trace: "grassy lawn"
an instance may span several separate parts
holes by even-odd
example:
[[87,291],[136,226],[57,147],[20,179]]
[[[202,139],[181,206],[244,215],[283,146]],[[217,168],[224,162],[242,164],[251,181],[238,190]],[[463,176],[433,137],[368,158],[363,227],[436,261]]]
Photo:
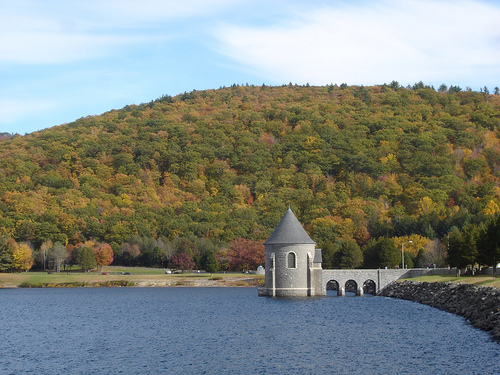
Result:
[[[107,282],[130,282],[136,284],[143,282],[160,282],[171,281],[181,285],[186,282],[200,280],[234,280],[254,278],[264,278],[260,276],[238,273],[217,273],[212,275],[209,273],[196,273],[188,272],[181,274],[165,274],[164,269],[127,268],[121,267],[103,267],[102,271],[89,272],[83,273],[76,270],[50,274],[46,272],[1,273],[0,274],[0,287],[16,287],[24,283],[28,283],[32,285],[51,284],[75,284],[75,286],[82,286],[81,283],[96,284],[94,283],[105,284]],[[131,275],[124,275],[123,272],[129,272]],[[106,272],[110,275],[102,275],[102,272]]]
[[495,279],[490,275],[486,275],[468,276],[458,277],[446,275],[433,275],[431,276],[424,276],[408,279],[405,280],[428,282],[452,282],[472,284],[477,285],[490,286],[500,288],[500,275]]

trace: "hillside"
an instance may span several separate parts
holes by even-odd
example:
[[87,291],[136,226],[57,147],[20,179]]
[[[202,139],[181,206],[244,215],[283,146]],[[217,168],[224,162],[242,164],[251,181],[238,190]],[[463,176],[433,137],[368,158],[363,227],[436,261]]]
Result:
[[224,258],[222,250],[244,244],[263,244],[290,205],[311,236],[323,250],[326,266],[335,266],[338,240],[361,247],[371,238],[395,237],[397,246],[410,237],[415,240],[405,247],[415,262],[418,251],[439,253],[441,239],[453,228],[484,221],[486,217],[500,211],[500,97],[486,92],[461,91],[458,87],[437,91],[420,83],[405,89],[394,82],[389,85],[367,87],[346,85],[317,87],[287,85],[280,87],[239,86],[187,93],[174,97],[165,96],[147,104],[129,106],[24,136],[3,137],[0,141],[0,234],[20,241],[30,241],[37,250],[46,239],[72,246],[90,240],[109,243],[115,252],[115,262],[134,263],[131,248],[135,243],[141,253],[161,248],[162,263],[176,253],[187,252],[198,264],[205,249],[212,249]]

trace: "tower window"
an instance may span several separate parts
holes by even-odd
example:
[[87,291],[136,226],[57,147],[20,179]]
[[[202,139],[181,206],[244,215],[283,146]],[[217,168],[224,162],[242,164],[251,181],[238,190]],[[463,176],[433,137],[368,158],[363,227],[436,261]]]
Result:
[[288,268],[296,268],[296,257],[295,253],[291,252],[289,252],[287,258],[287,264]]

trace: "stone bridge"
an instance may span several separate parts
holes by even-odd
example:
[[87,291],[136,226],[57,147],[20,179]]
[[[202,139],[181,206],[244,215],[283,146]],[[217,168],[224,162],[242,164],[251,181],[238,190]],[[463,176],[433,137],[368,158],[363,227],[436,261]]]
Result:
[[326,295],[326,289],[336,290],[338,296],[343,296],[347,292],[352,292],[359,296],[365,294],[371,294],[375,295],[379,294],[381,290],[391,283],[398,279],[416,277],[425,275],[444,274],[456,275],[456,270],[447,268],[435,269],[414,269],[358,269],[348,270],[344,269],[340,270],[326,269],[322,270],[322,279],[323,295]]

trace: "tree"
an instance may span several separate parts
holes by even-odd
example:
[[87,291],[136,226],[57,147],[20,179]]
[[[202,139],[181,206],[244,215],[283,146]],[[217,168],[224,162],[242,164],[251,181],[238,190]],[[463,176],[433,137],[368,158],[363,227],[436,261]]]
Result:
[[447,236],[448,258],[448,262],[450,266],[460,268],[464,267],[462,259],[462,254],[464,247],[462,241],[461,234],[458,228],[454,228]]
[[96,244],[96,246],[94,246],[94,254],[96,262],[97,265],[99,270],[104,266],[108,266],[109,265],[113,262],[114,256],[113,250],[109,244],[105,243],[106,244]]
[[383,238],[379,243],[379,264],[381,268],[385,267],[392,268],[396,267],[400,262],[400,252],[396,247],[392,239],[387,238]]
[[478,260],[478,251],[477,242],[479,238],[481,232],[480,227],[474,224],[472,224],[462,229],[461,238],[462,236],[462,243],[465,248],[463,249],[462,258],[464,265],[469,265],[473,266]]
[[66,247],[59,242],[56,242],[50,250],[49,248],[48,256],[48,260],[53,263],[53,267],[54,271],[59,272],[60,272],[61,266],[69,257]]
[[378,239],[370,239],[364,249],[364,265],[368,268],[385,268],[383,267],[393,268],[400,264],[401,258],[401,254],[395,245],[393,240],[390,238],[381,237]]
[[351,269],[359,267],[363,262],[363,256],[360,248],[354,240],[341,240],[336,243],[337,250],[334,255],[334,263],[338,268],[345,269]]
[[13,247],[12,254],[13,263],[12,264],[14,269],[20,272],[27,271],[33,266],[34,262],[33,252],[30,246],[26,243],[17,244]]
[[219,267],[219,262],[217,261],[216,252],[211,249],[210,249],[206,252],[205,257],[205,265],[204,267],[206,272],[210,272],[211,274],[218,271]]
[[485,264],[493,267],[494,278],[496,278],[497,269],[497,265],[500,260],[500,215],[497,215],[494,219],[490,220],[488,224],[482,229],[477,242],[478,244],[478,253],[479,260],[481,264]]
[[42,243],[42,244],[39,249],[37,253],[38,253],[37,259],[42,265],[43,272],[46,268],[46,262],[48,258],[49,253],[52,249],[54,245],[52,241],[51,240],[47,240]]
[[171,263],[170,261],[170,266],[175,269],[179,269],[183,272],[186,270],[191,270],[194,268],[195,264],[193,260],[188,254],[184,253],[179,253],[179,254],[172,256]]
[[144,251],[141,256],[141,263],[143,266],[150,267],[163,267],[165,262],[165,258],[163,250],[158,246],[156,246],[152,249],[149,249]]
[[12,253],[8,245],[8,239],[4,237],[0,237],[0,272],[4,272],[10,270],[13,266],[13,262]]
[[484,215],[488,216],[489,215],[494,215],[500,213],[500,207],[492,200],[490,200],[485,206],[482,211]]
[[255,269],[260,265],[262,265],[265,261],[265,251],[263,241],[254,241],[239,237],[231,241],[228,253],[227,255],[230,269],[246,270]]
[[448,89],[447,85],[443,83],[443,84],[440,85],[438,89],[438,91],[443,93],[447,91]]
[[136,244],[123,243],[121,246],[120,252],[117,254],[119,255],[117,260],[118,264],[128,266],[135,264],[136,260],[140,255],[140,249],[138,245]]
[[463,228],[461,233],[456,227],[448,236],[448,263],[452,266],[459,268],[463,268],[474,265],[478,260],[477,240],[480,234],[479,226],[471,224]]
[[445,267],[447,263],[446,262],[446,247],[437,239],[432,240],[427,243],[425,247],[425,252],[422,248],[423,253],[420,253],[420,249],[417,259],[420,267],[430,267],[435,265],[437,267]]
[[92,248],[87,246],[82,246],[75,249],[76,253],[76,263],[80,265],[82,268],[82,272],[85,272],[97,266],[97,263],[95,257],[94,252]]

